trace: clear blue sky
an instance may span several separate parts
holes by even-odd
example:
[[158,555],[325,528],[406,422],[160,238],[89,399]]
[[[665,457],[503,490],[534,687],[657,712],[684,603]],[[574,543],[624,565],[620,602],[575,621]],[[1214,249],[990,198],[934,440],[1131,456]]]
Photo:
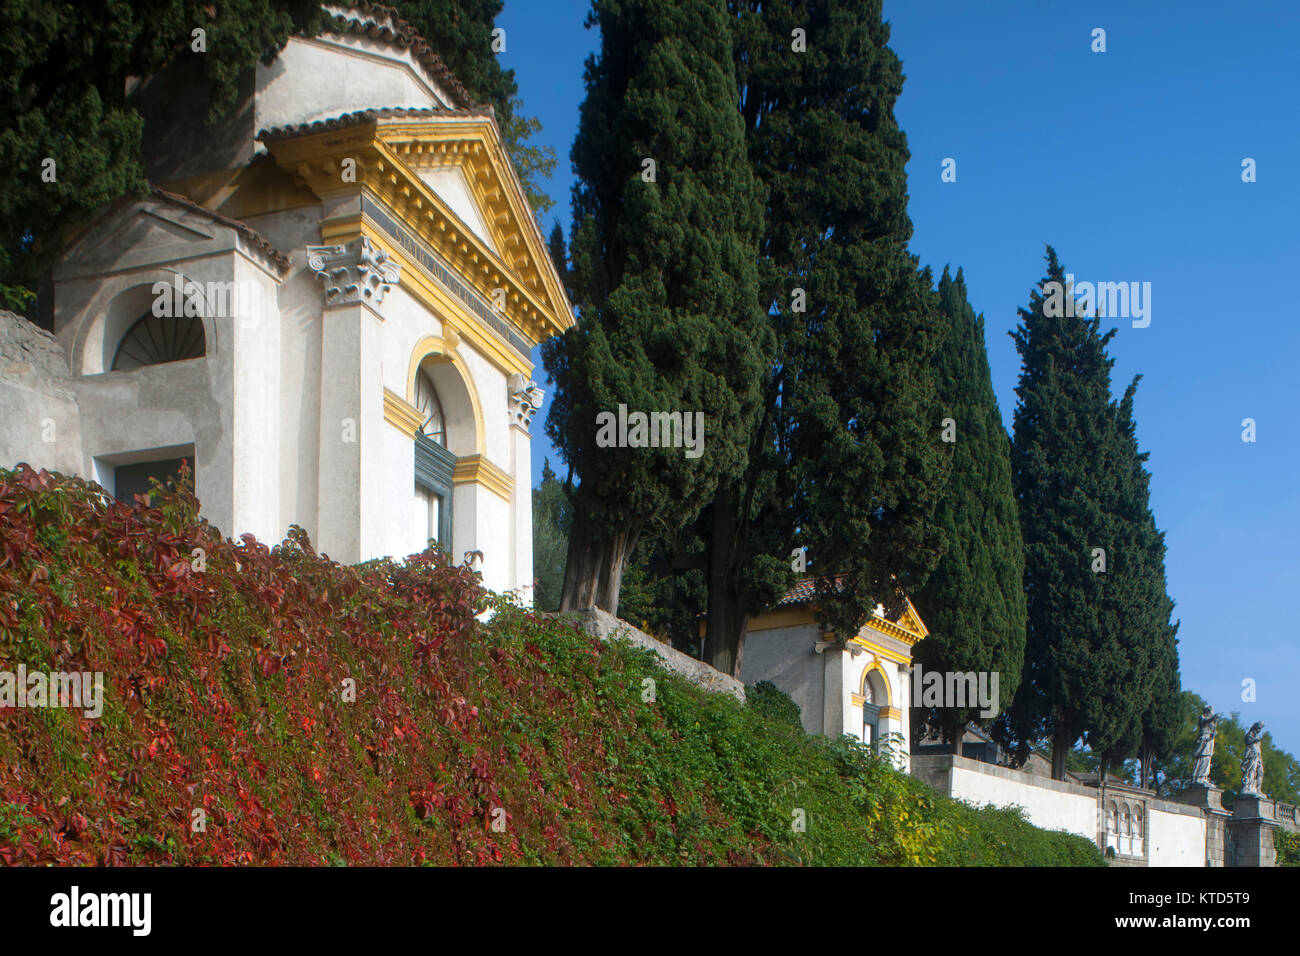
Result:
[[[1007,334],[1043,270],[1043,244],[1050,242],[1077,279],[1152,283],[1151,324],[1142,330],[1121,319],[1111,349],[1117,393],[1138,372],[1144,376],[1137,397],[1139,440],[1150,456],[1153,510],[1167,537],[1169,590],[1177,605],[1183,683],[1224,712],[1238,710],[1246,723],[1261,719],[1281,747],[1300,755],[1300,635],[1292,605],[1300,584],[1300,483],[1300,309],[1296,290],[1300,244],[1300,3],[1271,0],[1233,8],[1219,3],[918,0],[886,0],[885,12],[907,79],[896,111],[910,145],[909,183],[914,252],[939,273],[946,262],[964,268],[972,304],[984,314],[993,382],[1009,428],[1020,362]],[[571,173],[568,158],[583,94],[582,67],[597,38],[583,28],[586,0],[508,0],[498,24],[507,30],[506,66],[515,68],[528,113],[538,116],[561,161],[550,190],[561,222],[568,231]],[[534,427],[535,483],[545,456],[559,469],[558,454]],[[941,183],[939,166],[946,156],[957,160],[957,183]],[[1241,182],[1241,161],[1256,159],[1258,182]],[[1107,53],[1091,53],[1091,32],[1106,29]],[[1243,443],[1241,421],[1257,420],[1257,443]],[[1255,679],[1257,702],[1242,703],[1242,680]]]

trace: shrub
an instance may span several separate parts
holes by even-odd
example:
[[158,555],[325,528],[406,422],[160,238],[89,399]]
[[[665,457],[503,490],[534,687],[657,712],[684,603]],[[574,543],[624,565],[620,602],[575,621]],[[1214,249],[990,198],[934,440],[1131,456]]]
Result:
[[[476,573],[435,551],[347,568],[318,555],[300,528],[271,550],[248,535],[233,543],[202,520],[188,487],[130,505],[110,500],[95,485],[23,467],[0,473],[0,667],[104,673],[103,716],[88,719],[80,710],[0,708],[0,862],[43,864],[770,864],[1099,864],[1100,856],[1086,839],[1037,830],[1009,811],[976,810],[943,798],[851,740],[806,736],[788,697],[764,688],[751,706],[703,691],[660,668],[653,653],[622,643],[603,644],[566,621],[540,618],[484,591]],[[641,699],[646,677],[656,680],[655,700]]]
[[790,696],[769,681],[761,681],[747,687],[746,692],[747,701],[756,713],[775,723],[784,724],[802,730],[801,715],[800,709]]
[[1300,833],[1287,831],[1279,828],[1273,831],[1274,843],[1276,854],[1276,865],[1282,867],[1295,867],[1300,866]]

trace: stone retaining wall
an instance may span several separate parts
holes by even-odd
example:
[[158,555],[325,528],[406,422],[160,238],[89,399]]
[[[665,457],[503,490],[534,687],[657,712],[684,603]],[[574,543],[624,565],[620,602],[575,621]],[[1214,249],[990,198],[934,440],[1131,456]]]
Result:
[[605,641],[621,639],[654,652],[660,659],[665,668],[710,692],[730,694],[743,703],[745,699],[744,685],[737,679],[716,670],[710,666],[656,639],[609,613],[596,608],[588,608],[581,611],[559,616],[575,619],[583,629]]

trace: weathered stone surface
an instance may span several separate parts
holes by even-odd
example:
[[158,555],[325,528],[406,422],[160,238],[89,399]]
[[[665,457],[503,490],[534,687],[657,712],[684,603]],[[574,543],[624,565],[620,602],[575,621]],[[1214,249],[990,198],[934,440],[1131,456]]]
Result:
[[650,650],[660,658],[664,667],[708,691],[730,694],[744,703],[745,693],[743,684],[735,678],[720,672],[708,665],[660,641],[605,611],[595,608],[588,608],[565,616],[573,618],[587,631],[605,641],[625,640],[636,646]]
[[0,416],[0,466],[11,467],[24,460],[33,467],[73,473],[80,470],[81,462],[76,450],[79,445],[80,416],[63,347],[53,336],[20,316],[0,310]]

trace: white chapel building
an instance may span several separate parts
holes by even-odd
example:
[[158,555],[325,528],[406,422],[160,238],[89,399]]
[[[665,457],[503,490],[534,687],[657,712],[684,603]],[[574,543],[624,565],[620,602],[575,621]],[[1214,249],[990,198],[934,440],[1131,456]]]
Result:
[[0,434],[1,464],[27,463],[81,474],[126,499],[189,460],[204,515],[230,537],[251,533],[268,545],[281,541],[291,523],[306,528],[316,549],[343,563],[420,552],[432,538],[457,561],[478,550],[486,586],[532,594],[530,427],[543,395],[532,380],[531,349],[573,325],[573,313],[489,107],[478,106],[422,40],[387,7],[326,6],[334,18],[329,30],[313,38],[292,37],[271,65],[258,65],[231,120],[205,126],[206,105],[183,75],[157,77],[132,92],[145,118],[145,171],[156,188],[144,199],[120,199],[74,238],[50,278],[52,341],[65,362],[52,415],[21,415]]

